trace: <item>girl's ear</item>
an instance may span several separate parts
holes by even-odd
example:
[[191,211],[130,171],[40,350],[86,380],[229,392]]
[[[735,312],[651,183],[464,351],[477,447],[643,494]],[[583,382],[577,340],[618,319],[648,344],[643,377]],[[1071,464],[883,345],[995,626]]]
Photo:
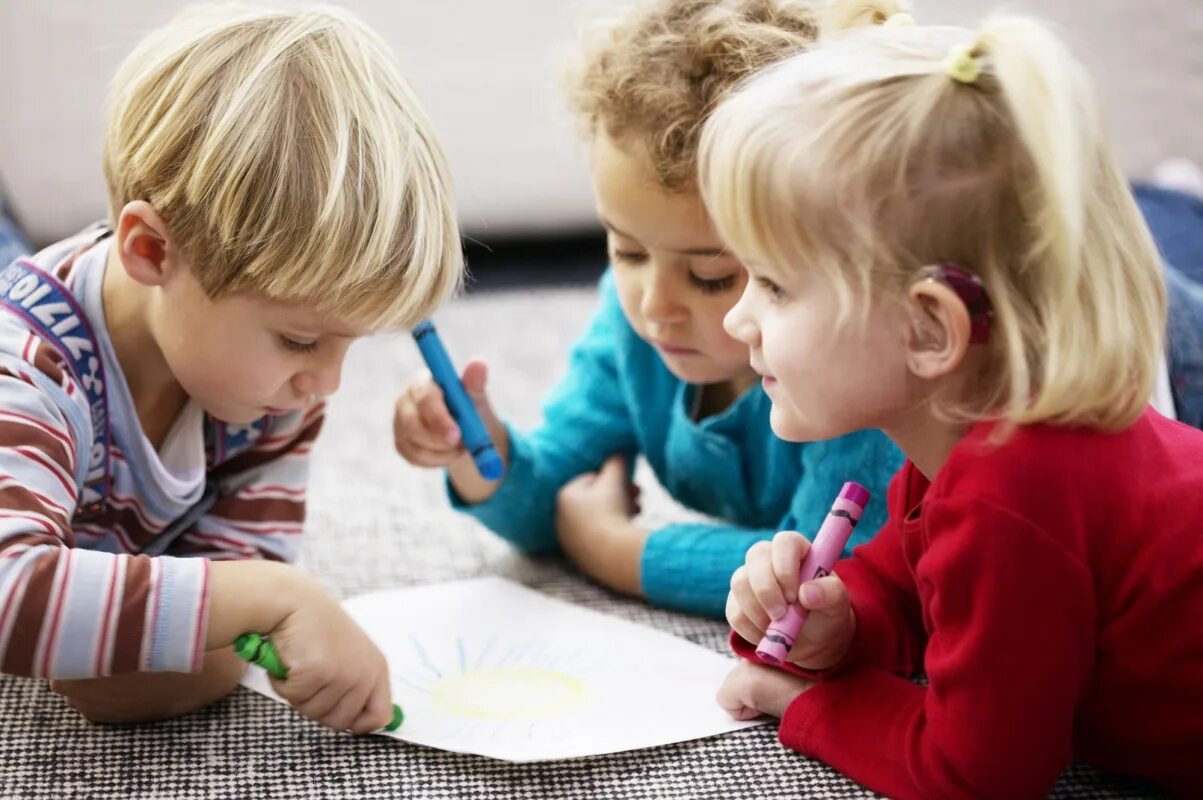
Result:
[[971,328],[970,314],[963,300],[951,287],[931,276],[913,283],[907,294],[907,304],[909,311],[909,325],[905,335],[907,362],[910,372],[919,378],[934,380],[953,373],[963,362],[970,346]]
[[169,233],[167,225],[154,208],[148,202],[139,200],[128,203],[119,212],[115,233],[115,245],[126,273],[136,282],[148,286],[157,286],[163,283],[170,268],[168,259]]

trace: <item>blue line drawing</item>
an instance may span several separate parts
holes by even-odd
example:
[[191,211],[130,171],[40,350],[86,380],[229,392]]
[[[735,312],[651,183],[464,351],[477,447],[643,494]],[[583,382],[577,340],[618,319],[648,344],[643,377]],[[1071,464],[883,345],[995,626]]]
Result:
[[415,635],[410,634],[409,638],[424,666],[431,670],[437,677],[442,678],[444,674],[436,668],[431,662],[422,646]]

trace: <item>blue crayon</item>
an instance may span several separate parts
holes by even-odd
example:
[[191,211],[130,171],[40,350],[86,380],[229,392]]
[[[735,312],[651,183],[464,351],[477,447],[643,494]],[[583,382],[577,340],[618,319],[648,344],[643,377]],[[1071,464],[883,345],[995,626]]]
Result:
[[505,466],[479,415],[475,406],[465,389],[432,323],[427,319],[413,329],[412,334],[435,381],[441,388],[448,408],[460,427],[462,442],[471,455],[480,474],[485,480],[498,480],[504,475]]

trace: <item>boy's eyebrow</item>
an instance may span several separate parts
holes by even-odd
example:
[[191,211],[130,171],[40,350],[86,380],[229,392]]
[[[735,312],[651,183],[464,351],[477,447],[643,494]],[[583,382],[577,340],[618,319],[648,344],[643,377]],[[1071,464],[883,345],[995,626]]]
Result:
[[299,332],[303,332],[315,335],[321,335],[354,339],[368,335],[368,331],[359,330],[337,322],[333,323],[308,319],[302,320],[294,318],[287,318],[283,321],[286,327],[290,327]]
[[[690,248],[669,251],[677,254],[696,256],[719,256],[729,254],[725,248],[702,247],[700,248]],[[619,236],[630,239],[634,241],[639,241],[637,238],[627,233],[616,227],[603,217],[599,217],[600,222],[606,229]]]

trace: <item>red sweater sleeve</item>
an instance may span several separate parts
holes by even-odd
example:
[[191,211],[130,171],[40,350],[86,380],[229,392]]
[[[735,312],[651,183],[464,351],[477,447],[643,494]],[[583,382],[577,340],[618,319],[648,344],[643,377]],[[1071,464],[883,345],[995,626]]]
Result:
[[[1074,710],[1089,678],[1094,648],[1092,583],[1087,566],[1032,524],[1001,509],[980,505],[958,507],[950,503],[928,510],[931,540],[915,565],[915,577],[930,634],[924,662],[930,685],[923,688],[878,666],[861,666],[801,694],[786,711],[779,733],[783,744],[820,759],[875,790],[897,798],[1010,798],[1043,796],[1071,759]],[[869,618],[886,612],[876,607]]]

